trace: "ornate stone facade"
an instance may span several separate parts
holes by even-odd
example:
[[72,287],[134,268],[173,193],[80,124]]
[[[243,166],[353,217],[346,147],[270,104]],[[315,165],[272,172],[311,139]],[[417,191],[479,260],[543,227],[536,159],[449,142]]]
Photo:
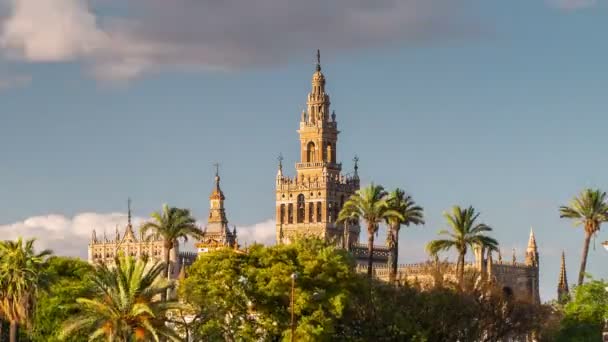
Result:
[[[95,229],[93,229],[91,239],[88,246],[88,261],[91,263],[98,263],[113,264],[116,256],[120,254],[127,255],[137,258],[141,258],[145,256],[154,261],[163,262],[164,258],[165,249],[163,241],[149,237],[145,237],[140,233],[138,237],[134,232],[131,217],[130,201],[129,200],[128,222],[122,235],[117,226],[114,239],[108,239],[105,233],[101,239],[97,237]],[[170,250],[170,264],[172,277],[176,278],[183,264],[190,264],[193,260],[193,254],[186,252],[180,253],[179,248],[179,244],[175,244],[175,247]]]
[[278,243],[288,243],[298,236],[313,235],[336,243],[349,245],[359,240],[359,225],[352,225],[345,231],[343,225],[336,223],[338,213],[347,199],[359,189],[359,180],[356,164],[353,175],[342,175],[342,166],[337,160],[338,125],[335,112],[330,112],[330,98],[325,89],[325,77],[321,70],[319,53],[317,53],[317,66],[312,78],[312,89],[307,98],[307,109],[302,112],[298,133],[300,137],[300,162],[295,164],[296,174],[293,178],[283,175],[282,158],[280,158],[278,172],[276,178],[276,238]]
[[[515,254],[511,262],[504,262],[499,254],[498,262],[494,260],[491,252],[484,253],[476,249],[474,262],[465,265],[465,269],[480,275],[485,275],[502,287],[505,292],[513,294],[517,299],[530,300],[536,303],[540,303],[539,288],[539,263],[536,242],[533,232],[531,233],[526,252],[526,259],[524,263],[517,262]],[[399,265],[396,280],[400,282],[417,283],[424,287],[432,286],[436,283],[437,265],[433,262]],[[441,263],[440,272],[445,280],[457,281],[455,264]],[[389,275],[389,265],[374,265],[374,276],[380,279],[388,281]],[[365,273],[368,269],[363,265],[358,265],[358,271]]]

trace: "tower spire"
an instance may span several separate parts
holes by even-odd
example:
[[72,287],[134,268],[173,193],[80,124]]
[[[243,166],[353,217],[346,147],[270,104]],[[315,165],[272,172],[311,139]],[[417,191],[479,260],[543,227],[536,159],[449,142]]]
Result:
[[531,228],[530,233],[528,244],[526,251],[526,264],[529,266],[538,266],[539,262],[539,257],[537,245],[534,233],[533,228]]
[[131,217],[132,219],[131,210],[131,199],[129,196],[128,201],[128,225],[131,226]]
[[316,67],[316,71],[320,72],[321,70],[320,54],[320,50],[318,49],[317,48],[316,61],[317,59]]
[[560,271],[560,273],[557,290],[558,300],[560,301],[565,300],[567,299],[569,295],[569,291],[566,271],[565,258],[565,253],[566,252],[562,251]]

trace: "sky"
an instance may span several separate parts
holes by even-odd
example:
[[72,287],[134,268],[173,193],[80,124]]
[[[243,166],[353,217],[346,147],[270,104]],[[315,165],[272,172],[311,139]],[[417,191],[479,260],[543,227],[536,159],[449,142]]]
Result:
[[[84,257],[92,229],[112,235],[116,225],[125,225],[127,198],[131,197],[137,224],[164,203],[190,208],[202,222],[207,213],[215,162],[220,163],[229,221],[238,227],[242,242],[274,243],[274,181],[279,153],[284,156],[285,172],[292,175],[299,154],[297,128],[310,86],[316,48],[320,49],[323,68],[341,132],[338,144],[338,158],[349,173],[354,155],[359,155],[362,182],[405,188],[425,210],[426,224],[401,231],[400,262],[412,263],[426,260],[424,245],[446,226],[441,214],[453,205],[474,206],[499,240],[504,258],[510,260],[513,248],[522,261],[531,226],[535,232],[541,260],[541,296],[547,300],[555,297],[561,251],[565,250],[570,284],[576,281],[583,238],[582,230],[559,218],[558,208],[586,187],[608,189],[607,160],[604,156],[606,116],[608,4],[606,0],[523,0],[501,1],[461,0],[332,0],[257,0],[172,0],[0,0],[0,239],[36,235],[40,247],[50,247],[58,254]],[[587,271],[597,278],[608,277],[601,241],[608,239],[603,230],[592,243]]]

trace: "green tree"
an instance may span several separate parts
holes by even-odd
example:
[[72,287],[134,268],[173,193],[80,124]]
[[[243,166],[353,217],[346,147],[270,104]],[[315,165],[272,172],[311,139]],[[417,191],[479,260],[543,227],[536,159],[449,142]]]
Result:
[[289,340],[291,336],[290,327],[290,312],[291,274],[296,273],[294,310],[296,321],[296,341],[333,341],[337,326],[347,307],[350,300],[356,296],[360,276],[356,274],[352,257],[346,252],[318,239],[301,239],[292,244],[269,247],[254,245],[245,253],[227,249],[210,252],[200,256],[188,270],[188,276],[179,289],[181,299],[195,307],[194,339],[198,341],[245,341],[256,340],[275,341],[280,339]]
[[578,196],[574,198],[568,206],[562,206],[559,208],[560,214],[560,218],[566,218],[573,219],[576,226],[582,225],[584,229],[585,237],[583,246],[581,263],[579,272],[578,285],[583,285],[590,241],[591,237],[599,231],[602,223],[608,221],[608,204],[606,201],[606,193],[596,189],[584,189]]
[[388,201],[388,195],[382,186],[372,184],[369,186],[359,190],[346,201],[338,216],[338,221],[343,223],[352,220],[357,220],[362,219],[366,222],[368,237],[368,279],[372,279],[373,256],[374,248],[374,237],[378,230],[381,222],[393,218],[401,220],[405,219],[401,213],[390,208]]
[[398,254],[399,232],[402,225],[408,226],[411,224],[419,225],[424,224],[423,208],[417,205],[413,200],[411,196],[406,194],[402,189],[397,188],[389,194],[388,200],[389,208],[401,214],[401,217],[394,215],[389,216],[386,218],[386,222],[389,227],[388,238],[391,250],[389,282],[392,283],[395,281],[398,267]]
[[476,223],[479,215],[472,206],[464,209],[458,206],[453,206],[451,213],[447,212],[443,214],[451,230],[440,230],[439,235],[448,236],[444,239],[440,239],[429,242],[426,247],[427,251],[432,255],[436,255],[441,251],[446,251],[454,248],[458,254],[457,270],[458,274],[459,284],[463,284],[464,275],[465,257],[469,248],[478,247],[496,250],[499,242],[483,233],[492,231],[492,228],[483,223]]
[[[71,258],[54,256],[49,258],[47,267],[43,271],[44,277],[48,279],[49,285],[48,290],[38,293],[37,304],[33,317],[32,328],[27,337],[33,342],[59,342],[58,334],[64,321],[76,314],[80,313],[80,305],[76,302],[76,298],[87,296],[92,288],[92,282],[88,276],[94,268],[88,263],[76,258]],[[70,341],[80,341],[88,339],[86,335],[81,334],[73,337]]]
[[41,273],[45,266],[48,257],[52,251],[46,250],[36,253],[34,249],[34,239],[26,240],[25,243],[21,237],[14,241],[8,241],[0,242],[0,311],[5,318],[10,324],[10,341],[13,342],[17,340],[18,329],[20,325],[25,325],[28,329],[31,325],[32,313],[35,308],[37,295],[39,290],[44,287],[44,280]]
[[[151,214],[153,220],[145,223],[140,228],[143,236],[151,232],[153,237],[164,240],[164,258],[165,266],[164,274],[167,279],[170,279],[170,252],[178,242],[179,238],[187,242],[189,237],[199,238],[201,234],[200,229],[197,227],[195,218],[193,217],[188,209],[184,209],[171,207],[165,204],[160,212],[155,212]],[[162,298],[166,299],[167,295],[162,293]]]
[[129,256],[119,256],[112,267],[102,264],[96,265],[92,277],[93,287],[90,295],[76,300],[81,307],[81,311],[70,318],[64,325],[59,335],[61,339],[68,338],[78,333],[89,333],[89,341],[106,339],[110,341],[124,342],[133,341],[159,341],[161,337],[167,338],[173,341],[181,341],[173,330],[166,326],[168,311],[181,309],[184,305],[174,301],[163,301],[156,299],[172,287],[173,283],[162,276],[163,268],[163,263],[153,263],[146,260],[136,260]]
[[608,319],[608,293],[606,289],[608,286],[608,282],[596,280],[591,281],[578,286],[574,289],[574,295],[572,300],[564,307],[560,330],[557,341],[571,342],[600,341],[605,319]]

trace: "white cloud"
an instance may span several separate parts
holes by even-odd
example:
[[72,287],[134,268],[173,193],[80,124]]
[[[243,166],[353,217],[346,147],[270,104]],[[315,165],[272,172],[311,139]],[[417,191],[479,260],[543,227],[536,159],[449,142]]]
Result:
[[[0,0],[9,4],[8,15],[1,25],[0,46],[5,56],[31,62],[51,62],[78,61],[87,65],[95,77],[109,80],[133,78],[145,72],[170,68],[207,69],[230,69],[282,63],[294,56],[311,53],[314,48],[337,50],[371,47],[396,42],[417,43],[479,34],[477,25],[465,17],[463,6],[451,0],[380,0],[373,2],[362,0],[309,0],[261,0],[257,1],[235,0],[216,1],[204,0],[194,2],[189,0],[135,0],[127,2],[115,0],[98,1],[74,0]],[[112,11],[102,11],[109,6]]]
[[274,220],[268,220],[256,224],[247,226],[237,227],[237,234],[238,240],[241,245],[245,244],[260,243],[266,245],[274,245],[276,242],[276,224]]

